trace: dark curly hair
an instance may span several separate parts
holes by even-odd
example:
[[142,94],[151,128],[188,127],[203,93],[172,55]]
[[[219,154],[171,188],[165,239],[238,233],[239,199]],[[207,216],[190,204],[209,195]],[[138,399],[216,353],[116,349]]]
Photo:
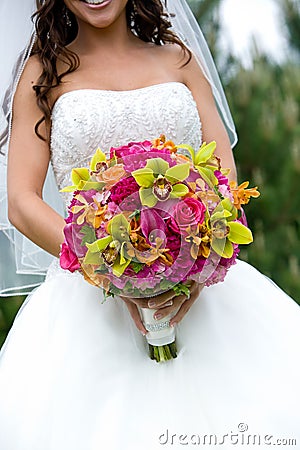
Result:
[[[60,85],[64,76],[73,72],[79,67],[80,63],[79,57],[66,46],[74,40],[78,31],[77,21],[74,15],[66,6],[63,0],[37,0],[37,10],[33,17],[35,21],[37,38],[31,55],[38,55],[42,65],[42,71],[40,76],[33,88],[36,94],[38,105],[44,116],[36,123],[35,132],[41,139],[46,140],[39,132],[39,127],[43,122],[50,123],[51,113],[51,107],[49,101],[49,92],[54,88]],[[179,45],[187,58],[185,65],[191,60],[191,53],[177,36],[170,30],[171,24],[160,0],[128,0],[126,7],[127,26],[144,42],[150,42],[160,45],[170,43]],[[68,68],[62,73],[57,73],[57,61],[63,62]]]

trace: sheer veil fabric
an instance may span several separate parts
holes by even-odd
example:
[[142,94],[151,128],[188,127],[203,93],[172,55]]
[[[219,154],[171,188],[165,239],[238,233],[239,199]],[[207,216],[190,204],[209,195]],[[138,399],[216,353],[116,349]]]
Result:
[[[29,56],[35,39],[35,28],[31,17],[36,8],[36,2],[32,0],[2,0],[0,6],[0,41],[2,45],[0,56],[1,65],[0,84],[0,99],[1,103],[0,114],[0,144],[1,148],[0,163],[0,245],[2,250],[0,260],[0,295],[5,296],[29,293],[34,286],[38,286],[42,281],[53,259],[49,254],[39,248],[18,232],[9,222],[7,215],[6,173],[6,164],[10,135],[13,97],[24,67]],[[169,15],[173,30],[193,53],[211,86],[217,106],[228,133],[232,146],[236,144],[237,136],[226,98],[213,60],[204,37],[186,1],[182,0],[168,0],[166,10]],[[44,200],[64,216],[64,208],[57,189],[52,170],[50,165],[44,189]]]
[[[0,4],[0,40],[1,44],[0,57],[1,64],[0,83],[0,99],[1,103],[0,114],[0,244],[1,251],[0,256],[0,296],[9,296],[19,294],[27,294],[42,282],[49,266],[53,258],[26,238],[10,224],[7,214],[7,189],[6,184],[7,158],[9,145],[12,114],[12,107],[14,94],[33,45],[35,38],[34,22],[30,19],[36,8],[36,2],[32,0],[17,0],[13,2],[3,0]],[[64,213],[62,203],[57,190],[51,168],[50,167],[44,189],[44,197],[47,202],[62,214]]]

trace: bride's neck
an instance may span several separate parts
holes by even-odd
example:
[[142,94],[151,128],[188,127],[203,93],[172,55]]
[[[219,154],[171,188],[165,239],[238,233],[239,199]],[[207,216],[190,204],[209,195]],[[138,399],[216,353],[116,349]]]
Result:
[[127,26],[126,17],[120,17],[118,20],[108,27],[102,28],[96,28],[87,23],[79,21],[78,34],[72,45],[78,51],[81,53],[96,53],[100,51],[118,52],[126,48],[132,40],[133,35]]

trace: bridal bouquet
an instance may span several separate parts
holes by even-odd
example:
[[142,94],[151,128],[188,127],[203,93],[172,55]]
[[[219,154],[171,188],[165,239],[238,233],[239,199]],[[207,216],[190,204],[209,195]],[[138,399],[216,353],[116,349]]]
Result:
[[[253,239],[242,213],[241,205],[248,203],[251,196],[255,197],[259,195],[257,188],[247,189],[247,182],[239,186],[229,183],[226,173],[220,166],[220,161],[214,154],[216,142],[204,143],[197,152],[190,145],[176,145],[162,136],[154,141],[135,142],[116,148],[111,148],[108,156],[98,148],[91,160],[89,168],[73,168],[71,177],[73,185],[62,189],[73,194],[64,231],[65,237],[60,256],[61,267],[72,272],[79,270],[88,282],[102,288],[106,296],[150,297],[171,289],[178,295],[182,293],[189,295],[189,281],[194,280],[207,286],[223,280],[230,266],[234,264],[239,250],[239,244],[249,244]],[[176,357],[175,332],[169,325],[170,317],[159,320],[154,319],[152,310],[144,308],[141,311],[146,329],[151,358],[161,362]]]

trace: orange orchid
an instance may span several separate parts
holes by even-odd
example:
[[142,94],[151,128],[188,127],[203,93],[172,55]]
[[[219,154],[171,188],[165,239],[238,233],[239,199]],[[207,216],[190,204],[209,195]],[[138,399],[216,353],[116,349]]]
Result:
[[246,181],[242,183],[238,186],[236,182],[231,180],[230,185],[230,189],[232,193],[234,200],[234,205],[237,209],[241,209],[241,205],[248,204],[250,200],[251,197],[256,198],[260,196],[260,192],[259,192],[257,187],[247,189],[249,185],[249,181]]
[[130,240],[132,244],[128,245],[127,246],[127,251],[130,256],[133,257],[135,256],[135,248],[139,251],[143,251],[147,250],[151,247],[147,242],[141,231],[141,229],[139,221],[135,217],[131,219],[130,226]]
[[96,210],[90,210],[86,217],[86,221],[92,225],[94,229],[98,229],[103,221],[106,219],[105,215],[107,211],[107,205],[102,206],[98,204],[97,207],[99,208]]
[[182,154],[177,153],[175,156],[175,159],[176,163],[182,164],[183,163],[187,163],[187,161],[190,165],[192,169],[193,166],[191,160],[186,156]]
[[155,240],[155,247],[149,246],[149,248],[145,250],[147,251],[141,252],[136,250],[135,255],[139,262],[143,263],[147,265],[151,265],[155,260],[160,259],[167,265],[170,266],[173,264],[173,260],[172,256],[168,253],[170,249],[162,248],[163,242],[158,236]]
[[196,228],[194,227],[188,226],[187,230],[188,234],[184,240],[192,244],[190,252],[193,259],[197,259],[198,256],[203,256],[204,258],[208,258],[211,248],[211,232],[205,224],[198,224]]
[[151,247],[147,242],[145,237],[141,234],[140,227],[130,232],[130,240],[132,244],[133,248],[130,250],[128,246],[128,254],[133,257],[134,256],[131,252],[135,252],[135,249],[140,252],[143,252],[151,248]]
[[199,247],[198,256],[203,256],[204,258],[208,258],[211,250],[211,246],[212,236],[211,230],[204,224],[203,223],[200,227],[201,239],[201,243]]
[[152,143],[153,147],[160,150],[164,148],[169,150],[172,153],[176,153],[177,151],[176,145],[175,145],[173,141],[170,140],[166,141],[166,139],[165,135],[162,135],[158,138],[153,140]]
[[215,192],[211,190],[206,190],[208,191],[201,191],[197,192],[197,197],[204,203],[208,210],[210,204],[213,203],[218,203],[220,199],[219,198],[219,197]]
[[159,259],[168,266],[170,266],[173,264],[173,260],[172,256],[168,253],[170,249],[161,249],[157,247],[151,247],[142,236],[139,236],[138,241],[133,244],[128,244],[126,249],[129,256],[133,259],[134,257],[141,263],[143,263],[149,266],[156,260]]
[[74,197],[83,205],[74,205],[72,208],[72,212],[75,214],[81,212],[81,215],[77,219],[77,224],[82,225],[85,220],[92,225],[95,229],[99,228],[101,224],[105,218],[105,214],[107,210],[107,205],[103,206],[95,199],[94,200],[97,206],[97,209],[94,209],[91,205],[81,194],[78,194]]

